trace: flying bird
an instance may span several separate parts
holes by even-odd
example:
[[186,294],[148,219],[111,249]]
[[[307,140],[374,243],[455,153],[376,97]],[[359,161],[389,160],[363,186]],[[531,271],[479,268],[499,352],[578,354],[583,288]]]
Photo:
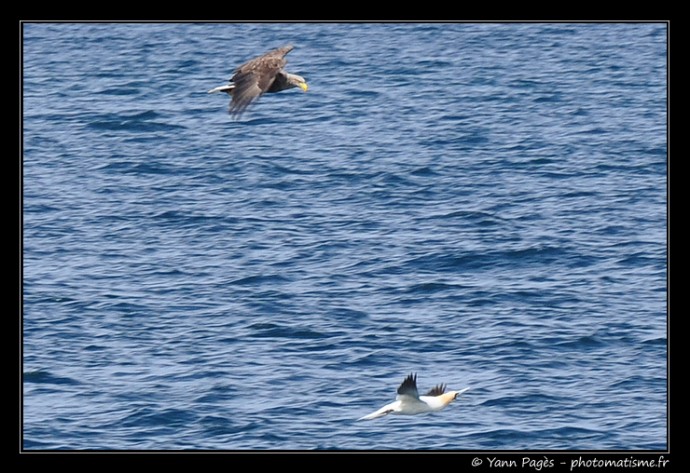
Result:
[[294,48],[291,44],[268,52],[243,64],[236,69],[228,84],[211,89],[207,93],[226,92],[232,97],[229,108],[229,113],[235,118],[239,117],[250,104],[265,93],[271,93],[297,87],[306,92],[309,88],[304,78],[298,75],[289,73],[284,69],[287,63],[285,56]]
[[408,375],[398,388],[397,392],[396,401],[388,404],[376,411],[360,418],[357,420],[367,420],[391,414],[413,415],[441,410],[462,394],[469,389],[469,386],[459,391],[451,391],[445,392],[446,384],[440,384],[431,389],[426,395],[419,396],[416,383],[416,373]]

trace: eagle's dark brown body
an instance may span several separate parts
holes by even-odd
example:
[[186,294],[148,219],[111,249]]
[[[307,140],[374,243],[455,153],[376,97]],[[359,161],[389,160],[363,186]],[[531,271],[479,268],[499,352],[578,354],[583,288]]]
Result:
[[243,64],[237,68],[230,80],[230,84],[212,89],[208,93],[219,92],[227,92],[232,98],[228,111],[237,118],[249,105],[263,94],[277,92],[299,86],[302,90],[307,91],[307,85],[304,79],[300,76],[286,72],[284,68],[287,63],[285,56],[294,48],[291,44],[268,52]]

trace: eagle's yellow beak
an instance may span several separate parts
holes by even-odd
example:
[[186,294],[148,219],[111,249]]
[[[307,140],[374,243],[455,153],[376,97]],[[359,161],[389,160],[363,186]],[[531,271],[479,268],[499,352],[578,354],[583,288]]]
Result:
[[298,84],[299,88],[301,88],[305,93],[308,89],[308,85],[305,83],[303,82]]

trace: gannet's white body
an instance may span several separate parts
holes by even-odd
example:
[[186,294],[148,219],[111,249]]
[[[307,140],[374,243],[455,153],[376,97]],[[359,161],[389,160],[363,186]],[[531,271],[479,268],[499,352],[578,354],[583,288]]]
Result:
[[442,384],[438,385],[430,390],[426,395],[419,396],[416,384],[416,374],[410,374],[401,384],[397,391],[396,401],[386,405],[374,412],[358,419],[359,420],[367,420],[372,419],[390,414],[413,415],[441,410],[463,393],[469,389],[469,387],[463,389],[459,391],[453,391],[445,392],[446,385]]

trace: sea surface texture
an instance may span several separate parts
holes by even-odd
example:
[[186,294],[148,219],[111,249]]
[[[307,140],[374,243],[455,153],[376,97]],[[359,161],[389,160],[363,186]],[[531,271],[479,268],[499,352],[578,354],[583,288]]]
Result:
[[[63,24],[25,23],[23,29],[23,445],[24,449],[167,450],[372,450],[665,449],[667,445],[667,24],[260,24]],[[304,76],[311,88],[264,95],[237,121],[228,114],[229,96],[206,92],[226,82],[238,64],[286,42],[294,44],[287,70]],[[418,416],[390,416],[365,422],[356,419],[394,400],[399,383],[414,371],[422,394],[438,383],[469,390],[442,412]]]

